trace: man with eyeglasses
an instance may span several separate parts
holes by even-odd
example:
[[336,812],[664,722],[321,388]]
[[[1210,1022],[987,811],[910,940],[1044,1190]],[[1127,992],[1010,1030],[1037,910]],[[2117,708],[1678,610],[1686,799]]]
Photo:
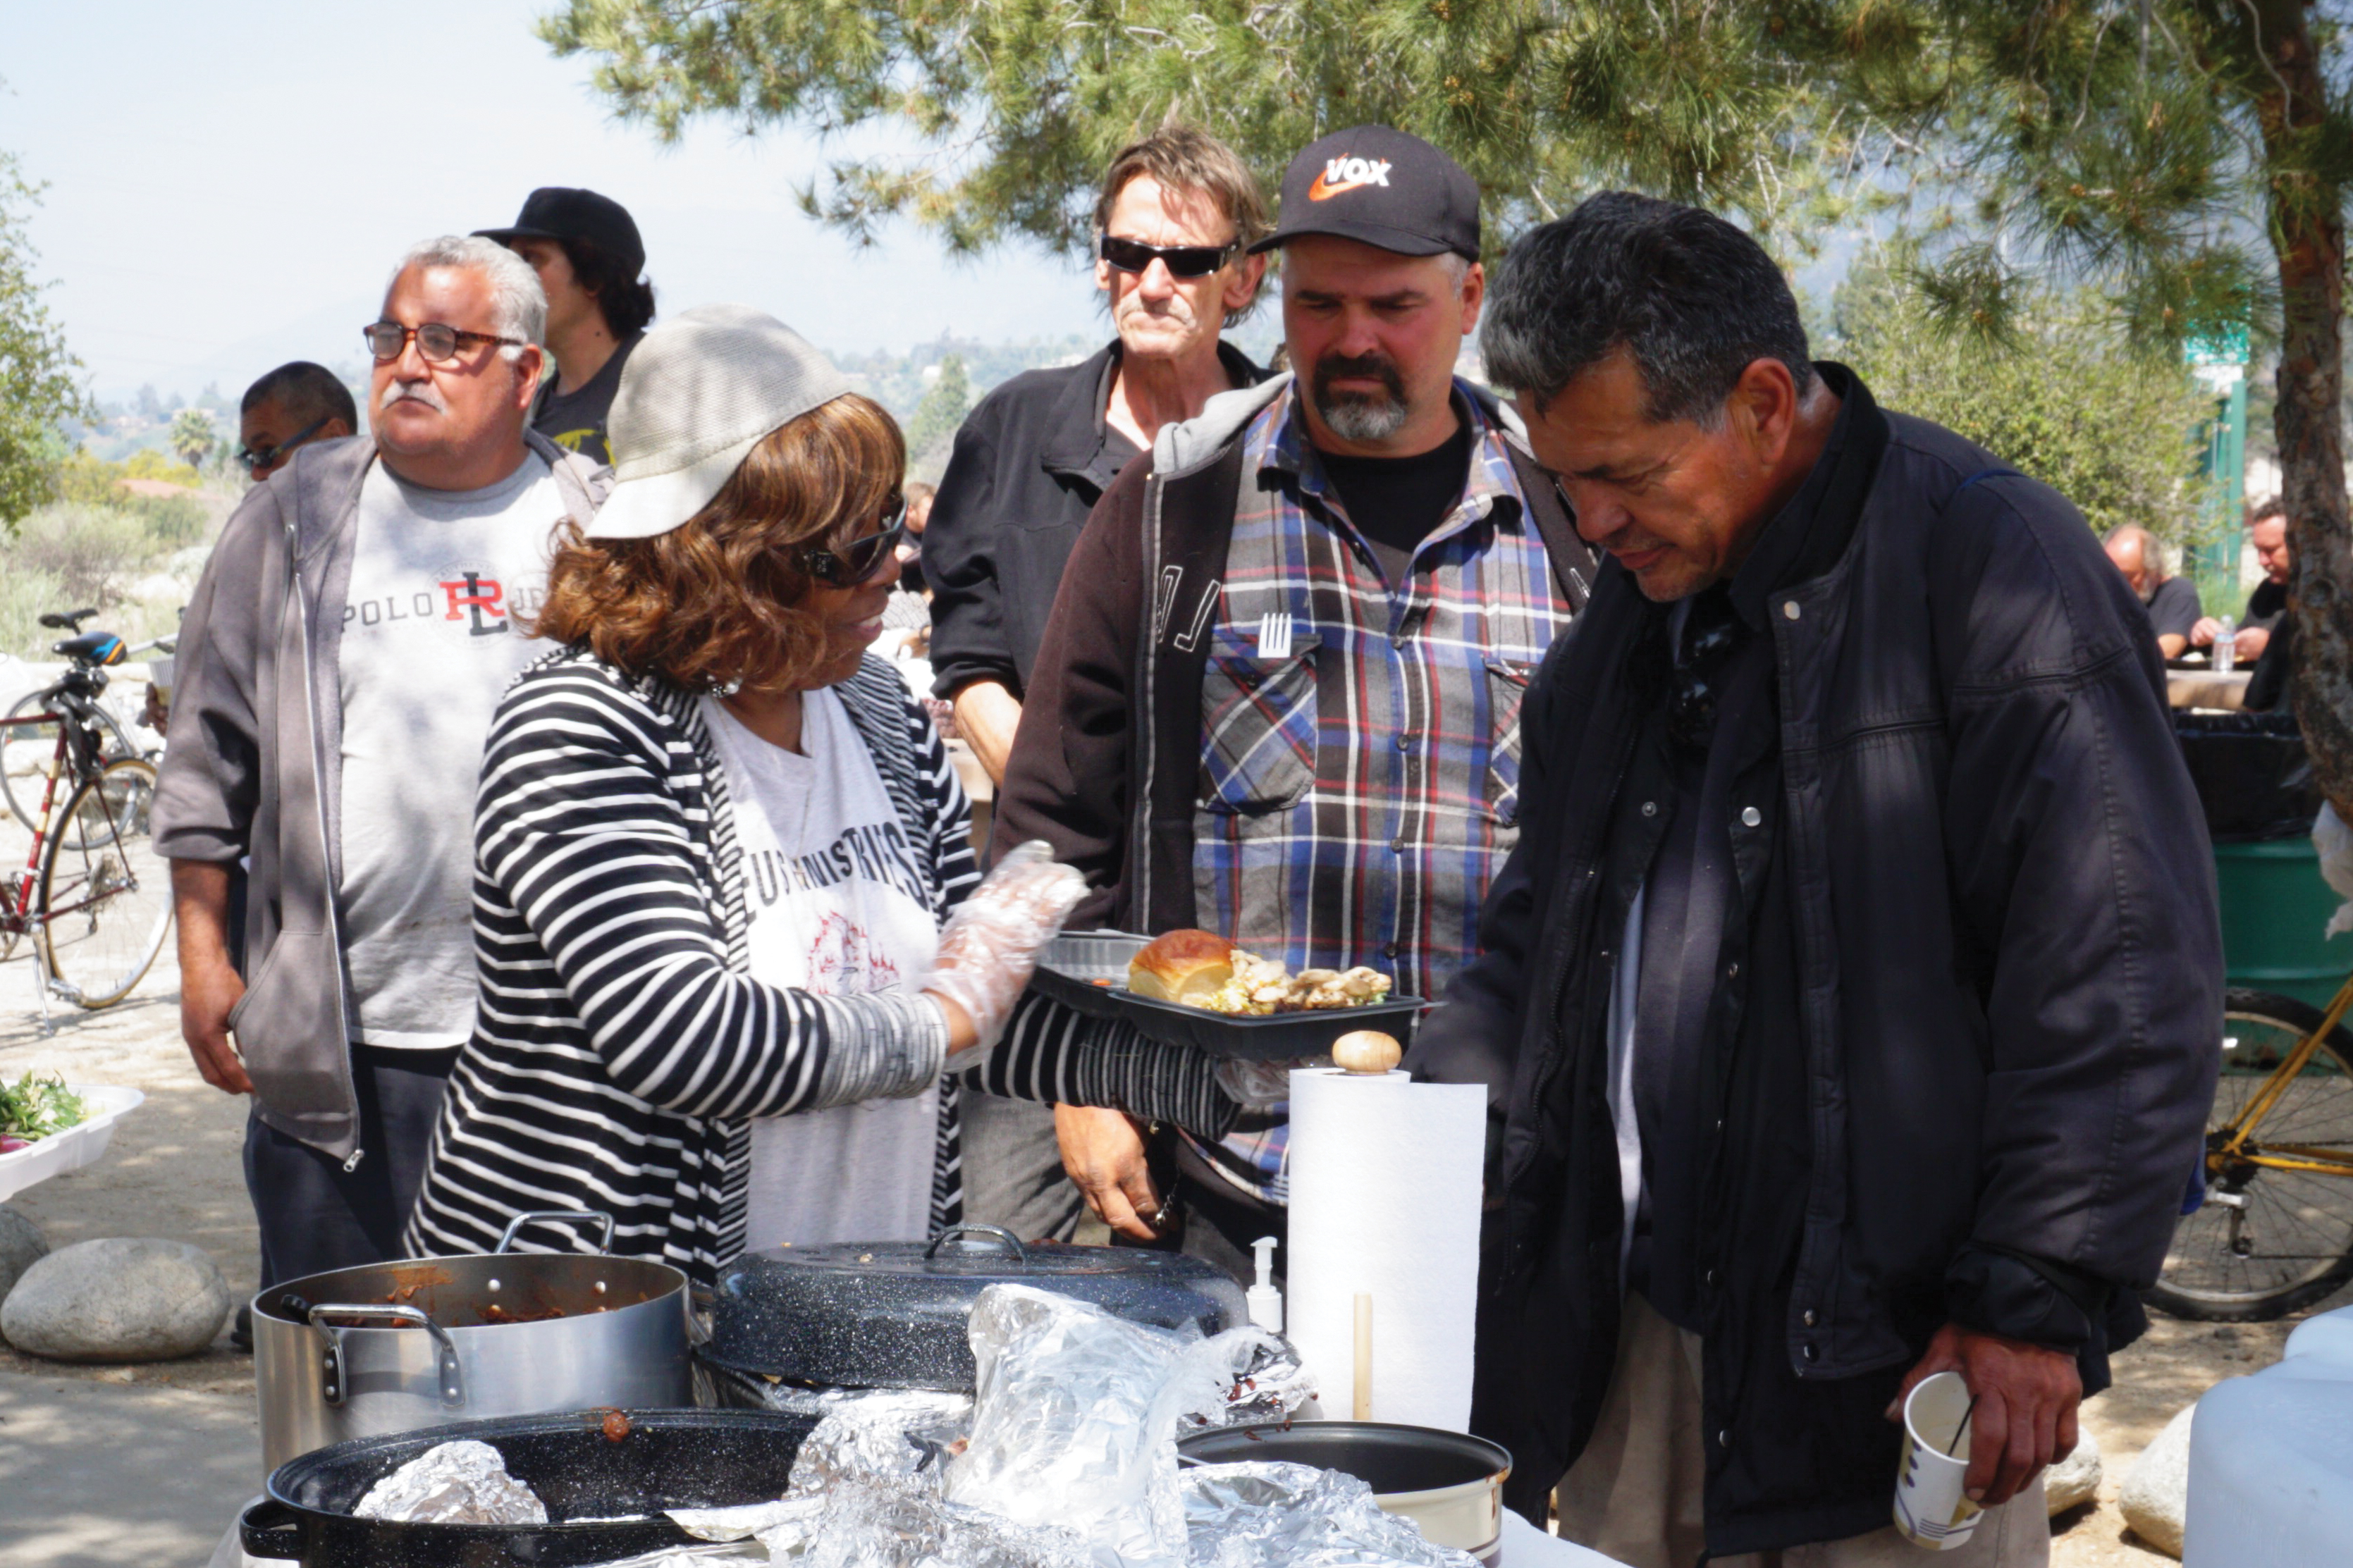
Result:
[[360,427],[352,393],[332,371],[315,363],[297,361],[281,365],[258,378],[244,393],[240,405],[240,446],[235,457],[257,483],[283,468],[295,449],[311,441],[329,441],[352,437]]
[[[363,330],[373,356],[370,437],[332,442],[248,426],[248,450],[277,471],[251,491],[225,529],[184,617],[174,720],[159,782],[154,839],[172,864],[183,978],[182,1030],[201,1074],[216,1089],[252,1096],[244,1164],[261,1233],[262,1285],[396,1256],[449,1066],[470,1028],[476,992],[471,939],[471,804],[484,735],[504,686],[543,649],[527,633],[554,532],[590,521],[604,482],[596,468],[527,428],[543,368],[544,296],[528,264],[489,239],[446,237],[416,246],[394,272],[379,320]],[[243,978],[228,958],[229,883],[241,859],[249,866]]]
[[[1483,299],[1478,188],[1465,170],[1420,138],[1373,124],[1326,136],[1294,158],[1284,179],[1279,227],[1260,247],[1282,247],[1285,340],[1294,371],[1167,427],[1102,498],[1073,554],[1045,635],[999,806],[1008,840],[1042,837],[1095,890],[1072,919],[1145,933],[1204,927],[1295,970],[1370,965],[1394,977],[1397,993],[1434,998],[1472,955],[1484,889],[1518,836],[1518,707],[1528,678],[1581,604],[1592,561],[1507,409],[1453,371]],[[1242,1274],[1257,1237],[1283,1234],[1288,1123],[1284,1077],[1274,1071],[1242,1082],[1240,1117],[1225,1128],[1186,1128],[1173,1144],[1174,1184],[1146,1159],[1142,1130],[1115,1113],[1064,1110],[1065,1158],[1099,1214],[1124,1237],[1169,1240]]]
[[[960,428],[923,535],[922,569],[933,591],[931,655],[936,695],[952,701],[957,727],[991,778],[1001,783],[1054,595],[1090,510],[1114,477],[1169,424],[1195,416],[1213,395],[1259,383],[1264,372],[1219,335],[1254,306],[1265,262],[1246,249],[1267,230],[1265,201],[1254,176],[1230,148],[1197,128],[1172,124],[1122,150],[1108,165],[1095,208],[1095,288],[1103,294],[1117,336],[1099,353],[1076,365],[1026,373],[989,393]],[[1048,1109],[968,1093],[964,1128],[966,1215],[1031,1237],[1069,1237],[1084,1211],[1078,1194],[1065,1179]]]

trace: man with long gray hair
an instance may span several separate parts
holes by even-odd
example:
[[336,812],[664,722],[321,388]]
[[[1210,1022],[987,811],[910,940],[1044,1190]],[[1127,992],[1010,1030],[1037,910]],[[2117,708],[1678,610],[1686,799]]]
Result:
[[[395,1257],[448,1068],[473,1020],[470,806],[487,723],[508,681],[539,650],[518,622],[538,601],[554,532],[594,517],[593,466],[526,429],[543,369],[544,296],[529,265],[490,239],[446,237],[417,245],[394,271],[379,319],[362,329],[373,358],[369,436],[310,443],[250,493],[225,528],[185,617],[174,720],[154,813],[155,843],[173,863],[186,1041],[207,1083],[251,1098],[244,1164],[261,1233],[261,1284]],[[249,864],[243,978],[228,960],[228,887],[237,863]]]
[[1987,1512],[1949,1563],[2041,1564],[2049,1548],[2040,1471],[2073,1447],[2079,1399],[2106,1384],[2107,1355],[2143,1327],[2134,1291],[2155,1279],[2199,1154],[2216,1062],[2222,967],[2211,858],[2141,610],[2068,501],[1946,429],[1879,408],[1852,371],[1813,361],[1782,272],[1746,234],[1704,211],[1610,193],[1522,239],[1498,272],[1482,344],[1604,563],[1577,635],[1538,679],[1523,711],[1522,842],[1489,897],[1481,955],[1424,1027],[1407,1063],[1421,1077],[1489,1086],[1494,1137],[1473,1425],[1514,1449],[1513,1505],[1535,1511],[1556,1481],[1562,1533],[1633,1565],[1799,1561],[1841,1567],[1912,1560],[1889,1521],[1905,1394],[1943,1371],[1968,1384],[1967,1496]]

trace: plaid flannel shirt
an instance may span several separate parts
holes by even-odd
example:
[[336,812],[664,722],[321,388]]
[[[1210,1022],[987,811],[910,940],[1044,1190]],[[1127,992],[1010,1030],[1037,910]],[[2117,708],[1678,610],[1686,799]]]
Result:
[[[1475,433],[1465,486],[1451,513],[1419,545],[1408,582],[1393,584],[1351,521],[1308,441],[1295,390],[1266,409],[1245,434],[1245,486],[1238,506],[1203,685],[1201,768],[1197,790],[1195,887],[1201,923],[1296,969],[1370,965],[1395,975],[1397,992],[1432,999],[1476,953],[1480,900],[1517,837],[1518,712],[1530,676],[1570,616],[1542,540],[1532,526],[1502,432],[1489,425],[1465,386],[1454,402]],[[1266,1073],[1240,1125],[1218,1145],[1195,1144],[1219,1173],[1269,1201],[1284,1201],[1288,1110],[1276,1075]]]

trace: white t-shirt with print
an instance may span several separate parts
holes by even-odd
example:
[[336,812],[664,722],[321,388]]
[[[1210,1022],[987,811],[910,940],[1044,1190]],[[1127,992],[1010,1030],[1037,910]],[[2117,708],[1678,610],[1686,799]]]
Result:
[[550,649],[513,624],[543,603],[552,536],[567,513],[548,462],[531,453],[510,478],[475,491],[438,491],[405,484],[376,461],[364,479],[338,658],[342,721],[340,911],[362,1042],[392,1047],[437,1048],[462,1044],[471,1031],[477,992],[471,930],[473,804],[484,742],[498,703],[516,672]]
[[[714,699],[702,699],[702,715],[727,772],[749,919],[750,973],[767,984],[829,995],[911,987],[928,971],[936,954],[937,930],[914,852],[867,748],[833,690],[818,690],[803,697],[802,752],[788,752],[754,735]],[[923,1239],[928,1230],[940,1093],[936,1081],[918,1095],[754,1121],[752,1128],[746,1247]]]

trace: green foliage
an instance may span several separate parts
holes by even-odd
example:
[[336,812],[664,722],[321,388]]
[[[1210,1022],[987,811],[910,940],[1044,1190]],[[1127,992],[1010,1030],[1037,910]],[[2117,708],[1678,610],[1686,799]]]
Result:
[[[828,135],[883,125],[913,132],[924,149],[914,156],[839,158],[802,193],[808,212],[864,239],[887,217],[909,216],[964,253],[1019,237],[1073,251],[1085,244],[1097,178],[1117,149],[1169,118],[1192,119],[1229,140],[1271,188],[1292,154],[1324,132],[1367,121],[1393,123],[1450,150],[1482,184],[1490,224],[1504,234],[1563,210],[1596,184],[1635,185],[1736,211],[1803,248],[1840,213],[1877,197],[1870,182],[1841,178],[1871,163],[1859,121],[1819,100],[1809,84],[1816,52],[1831,53],[1826,5],[1798,4],[1782,11],[1704,0],[1649,0],[1644,5],[1564,5],[1553,0],[561,0],[539,28],[559,55],[598,55],[594,80],[623,116],[673,140],[693,118],[716,115],[750,129],[787,121]],[[1818,51],[1781,47],[1779,35],[1823,33]]]
[[67,421],[92,419],[95,410],[79,379],[79,363],[68,353],[61,331],[51,317],[31,269],[36,258],[24,233],[25,212],[38,198],[38,188],[24,180],[15,156],[0,152],[0,531],[12,527],[52,493],[53,470],[63,450],[59,429]]
[[121,468],[120,478],[137,479],[160,480],[194,489],[201,483],[201,476],[194,466],[188,462],[174,463],[161,451],[152,448],[142,448],[133,454]]
[[971,403],[970,388],[964,361],[957,355],[949,355],[940,363],[939,374],[923,395],[904,431],[911,465],[947,446],[969,410]]
[[37,1140],[78,1124],[87,1118],[88,1110],[82,1100],[69,1089],[61,1077],[54,1073],[37,1077],[27,1071],[13,1086],[0,1079],[0,1136],[26,1141]]
[[25,521],[6,557],[8,566],[28,568],[55,579],[63,594],[76,604],[108,608],[122,601],[131,577],[156,553],[156,546],[141,519],[128,510],[60,503],[37,510]]
[[166,436],[167,446],[193,469],[200,469],[218,441],[211,417],[198,406],[181,409],[174,416]]
[[2196,543],[2205,517],[2205,484],[2192,479],[2189,431],[2213,404],[2176,357],[2148,353],[2132,344],[2103,301],[2092,295],[2028,291],[2013,304],[2000,341],[1939,327],[1934,303],[1898,289],[1886,268],[1860,269],[1840,289],[1834,303],[1835,335],[1817,350],[1852,363],[1885,406],[1944,424],[2069,498],[2098,531],[2129,522],[2148,528],[2171,545]]

